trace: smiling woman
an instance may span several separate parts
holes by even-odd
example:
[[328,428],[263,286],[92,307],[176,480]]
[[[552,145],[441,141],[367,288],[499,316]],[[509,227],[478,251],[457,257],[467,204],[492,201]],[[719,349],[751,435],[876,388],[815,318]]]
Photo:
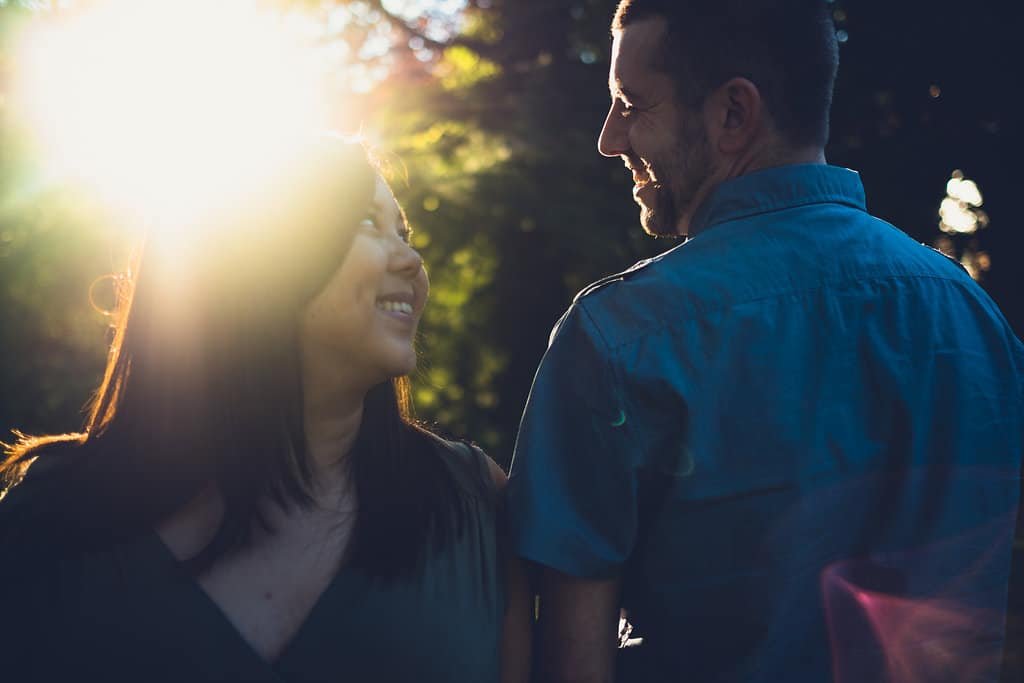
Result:
[[107,366],[82,433],[21,438],[0,461],[0,548],[0,640],[5,680],[326,681],[326,679],[498,681],[501,636],[525,643],[526,610],[517,568],[500,562],[497,499],[505,475],[477,448],[437,437],[408,420],[406,374],[415,368],[414,334],[427,294],[427,280],[402,212],[358,145],[321,136],[306,143],[271,192],[197,222],[203,247],[175,253],[161,247],[172,236],[159,232],[125,279]]
[[309,346],[322,350],[326,356],[344,359],[349,375],[355,367],[372,383],[375,376],[408,374],[416,368],[416,355],[412,340],[427,297],[427,278],[419,255],[408,243],[410,231],[405,218],[384,181],[378,178],[369,214],[360,223],[349,256],[320,293],[311,301],[302,318],[303,338]]

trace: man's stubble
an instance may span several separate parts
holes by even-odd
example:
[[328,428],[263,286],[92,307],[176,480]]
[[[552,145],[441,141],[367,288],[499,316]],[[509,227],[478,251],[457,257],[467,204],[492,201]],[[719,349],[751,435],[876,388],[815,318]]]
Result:
[[711,158],[709,139],[699,118],[693,117],[684,124],[676,143],[662,162],[651,165],[656,174],[658,187],[655,195],[655,207],[642,206],[641,223],[645,231],[654,237],[679,236],[678,224],[682,214],[690,210],[699,190],[713,174],[714,170]]

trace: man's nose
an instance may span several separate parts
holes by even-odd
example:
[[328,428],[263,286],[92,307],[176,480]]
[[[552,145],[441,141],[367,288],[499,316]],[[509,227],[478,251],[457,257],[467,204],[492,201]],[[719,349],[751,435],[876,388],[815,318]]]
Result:
[[628,135],[628,128],[625,120],[618,112],[613,104],[608,113],[599,136],[598,145],[599,152],[604,156],[613,157],[627,154],[629,150]]

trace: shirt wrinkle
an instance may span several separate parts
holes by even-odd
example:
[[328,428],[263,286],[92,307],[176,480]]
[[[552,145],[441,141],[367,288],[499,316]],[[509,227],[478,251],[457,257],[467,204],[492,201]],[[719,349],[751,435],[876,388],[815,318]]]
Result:
[[[700,308],[700,302],[694,302],[695,312],[699,317],[705,317],[725,313],[742,306],[771,301],[794,296],[805,296],[818,293],[824,290],[838,288],[852,284],[903,280],[909,278],[941,281],[949,283],[964,290],[964,283],[956,278],[933,274],[901,272],[882,274],[871,276],[853,276],[841,280],[827,281],[799,289],[780,290],[752,298],[729,302],[716,307]],[[614,353],[635,344],[650,336],[669,330],[677,330],[689,323],[699,324],[702,320],[689,318],[682,321],[666,320],[656,327],[646,329],[635,336],[613,343],[605,341],[608,351]],[[594,328],[605,339],[599,325],[595,321]]]

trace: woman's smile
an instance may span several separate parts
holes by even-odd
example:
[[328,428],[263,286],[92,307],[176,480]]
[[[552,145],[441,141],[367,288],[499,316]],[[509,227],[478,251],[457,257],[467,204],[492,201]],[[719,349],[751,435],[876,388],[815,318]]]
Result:
[[415,302],[415,296],[411,293],[393,293],[378,298],[375,305],[378,310],[390,318],[409,324],[415,322],[416,318],[415,314],[416,310],[414,306]]

